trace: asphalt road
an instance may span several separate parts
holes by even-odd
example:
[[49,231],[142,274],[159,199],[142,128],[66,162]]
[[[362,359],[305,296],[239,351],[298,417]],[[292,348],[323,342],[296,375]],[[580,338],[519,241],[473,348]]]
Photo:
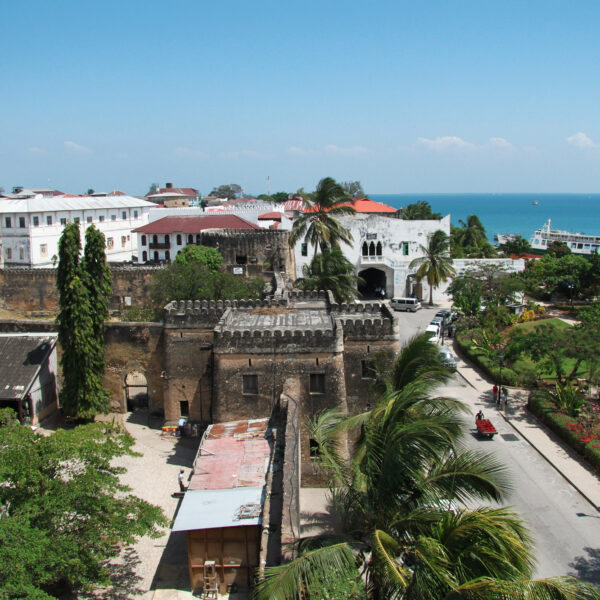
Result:
[[[492,440],[481,440],[475,436],[474,416],[465,417],[465,445],[470,448],[481,449],[494,454],[508,469],[513,487],[504,504],[513,507],[529,526],[536,543],[537,577],[545,577],[569,574],[600,585],[600,512],[592,506],[525,440],[501,417],[491,400],[491,393],[481,395],[464,381],[460,375],[456,375],[450,383],[439,390],[439,394],[459,398],[471,408],[473,416],[481,408],[499,432]],[[400,325],[399,338],[401,346],[416,333],[422,332],[438,310],[447,306],[441,304],[432,308],[425,306],[415,313],[397,313]]]

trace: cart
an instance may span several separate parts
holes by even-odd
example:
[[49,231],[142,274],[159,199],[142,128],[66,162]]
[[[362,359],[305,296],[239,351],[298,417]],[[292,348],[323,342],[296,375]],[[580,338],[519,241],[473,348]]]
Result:
[[483,438],[487,438],[491,439],[497,432],[497,431],[489,419],[476,419],[475,422],[477,429],[478,436]]

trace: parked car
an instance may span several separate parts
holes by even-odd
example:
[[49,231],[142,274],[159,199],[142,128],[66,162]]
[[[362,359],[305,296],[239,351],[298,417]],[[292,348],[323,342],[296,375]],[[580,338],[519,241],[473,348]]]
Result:
[[449,325],[452,321],[452,317],[451,319],[452,314],[450,310],[446,309],[442,309],[437,312],[435,316],[443,319],[444,323],[445,326]]
[[401,298],[392,298],[390,301],[390,306],[393,310],[400,311],[406,311],[415,312],[422,307],[421,303],[418,299],[409,297],[405,297]]
[[445,326],[446,324],[443,318],[441,317],[436,316],[431,320],[430,324],[433,324],[438,325],[441,331]]
[[430,340],[435,343],[438,343],[440,338],[440,328],[438,324],[431,324],[427,326],[426,330],[426,334],[429,334]]
[[453,371],[455,371],[457,367],[456,359],[450,349],[446,346],[442,346],[439,348],[442,358],[442,364],[446,367]]

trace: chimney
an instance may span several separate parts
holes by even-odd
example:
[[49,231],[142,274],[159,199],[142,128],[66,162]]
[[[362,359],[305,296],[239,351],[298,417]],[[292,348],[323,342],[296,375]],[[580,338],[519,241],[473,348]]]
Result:
[[169,182],[166,183],[166,187],[167,189],[171,189],[173,188],[173,184]]

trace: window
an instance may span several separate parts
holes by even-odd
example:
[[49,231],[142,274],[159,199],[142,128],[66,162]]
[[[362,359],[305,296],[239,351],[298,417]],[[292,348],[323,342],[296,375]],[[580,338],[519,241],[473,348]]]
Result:
[[236,255],[236,264],[239,265],[243,265],[247,264],[247,256],[245,255]]
[[153,260],[157,262],[159,261],[159,253],[156,251],[155,251],[153,256]]
[[33,216],[32,222],[34,227],[39,227],[40,222],[39,217],[40,216]]
[[141,238],[141,245],[144,246],[147,244],[147,239],[145,235],[142,235]]
[[165,259],[166,261],[170,261],[170,254],[169,250],[166,250],[165,253]]
[[51,215],[47,215],[46,220],[47,225],[51,226],[53,223],[53,217]]
[[189,244],[193,244],[193,235],[191,234],[189,234],[187,238],[187,243]]
[[122,220],[126,220],[127,219],[127,215],[126,211],[122,211]]
[[86,219],[86,222],[89,223],[87,224],[92,223],[92,216],[88,216]]
[[80,223],[80,219],[79,217],[75,217],[74,219],[74,223],[78,224]]
[[5,252],[6,258],[8,260],[12,259],[12,249],[10,248],[6,248],[6,254]]
[[143,251],[142,256],[142,260],[143,262],[147,262],[147,251]]
[[182,245],[182,236],[179,234],[177,234],[177,238],[176,239],[177,245]]
[[311,373],[310,376],[310,385],[309,390],[311,394],[325,394],[325,375],[322,373]]
[[63,217],[64,218],[60,218],[60,224],[62,225],[66,225],[67,223],[67,219]]
[[201,238],[200,234],[197,234],[196,237],[196,244],[199,245],[200,245],[201,241]]
[[24,248],[20,247],[19,250],[19,258],[20,260],[24,260]]
[[99,218],[99,222],[104,222],[105,218],[105,216],[104,215],[100,215]]
[[368,256],[368,246],[367,242],[363,242],[362,247],[362,256]]
[[251,375],[243,375],[242,388],[242,394],[258,394],[258,375],[253,374]]
[[165,244],[170,244],[170,237],[167,233],[164,237],[164,240]]
[[320,455],[320,450],[318,442],[315,439],[311,438],[309,440],[309,457],[312,459],[318,459]]
[[308,244],[306,243],[302,243],[301,246],[301,255],[303,256],[307,256],[308,254]]
[[369,256],[374,256],[375,254],[375,246],[374,242],[371,242],[369,245]]
[[376,255],[378,256],[382,256],[382,246],[381,242],[378,242],[376,248]]
[[133,218],[136,219],[138,218],[138,212],[139,211],[135,210],[133,212]]
[[25,217],[19,217],[19,228],[25,228],[26,224],[25,219]]
[[117,217],[117,216],[118,215],[114,214],[112,215],[111,216],[111,221],[116,221]]
[[366,359],[361,361],[361,366],[362,372],[361,374],[362,378],[375,379],[376,375],[376,371],[374,367],[372,359]]
[[108,249],[112,249],[114,245],[114,240],[112,237],[108,237],[110,238],[107,238],[106,243]]
[[12,226],[12,221],[11,217],[5,217],[5,227],[7,228],[11,228]]
[[158,237],[157,235],[153,235],[152,242],[153,244],[157,244],[158,242]]
[[180,413],[181,417],[185,417],[189,416],[189,402],[187,401],[181,401],[179,402],[180,406]]
[[127,237],[128,236],[121,236],[121,247],[126,247]]
[[403,242],[402,245],[402,253],[404,256],[408,256],[409,254],[409,243],[407,242]]
[[48,249],[47,244],[41,244],[40,247],[40,255],[43,257],[47,257]]

